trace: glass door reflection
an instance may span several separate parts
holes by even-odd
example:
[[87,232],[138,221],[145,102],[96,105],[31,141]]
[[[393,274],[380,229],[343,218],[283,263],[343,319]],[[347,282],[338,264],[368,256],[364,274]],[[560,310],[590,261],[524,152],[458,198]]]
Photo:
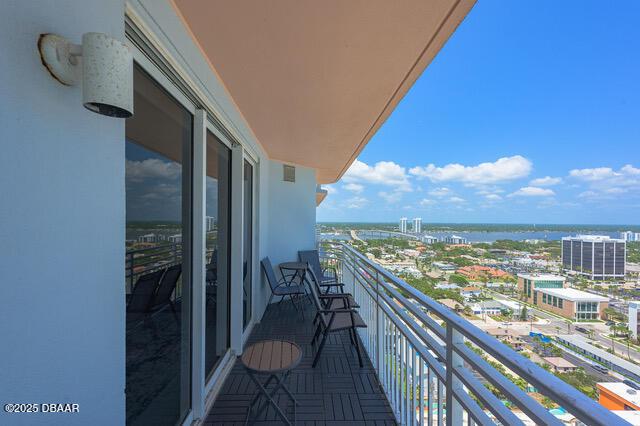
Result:
[[205,225],[206,239],[206,292],[205,331],[205,374],[207,378],[215,369],[219,361],[230,346],[230,234],[231,152],[216,136],[207,131],[206,178],[206,221]]

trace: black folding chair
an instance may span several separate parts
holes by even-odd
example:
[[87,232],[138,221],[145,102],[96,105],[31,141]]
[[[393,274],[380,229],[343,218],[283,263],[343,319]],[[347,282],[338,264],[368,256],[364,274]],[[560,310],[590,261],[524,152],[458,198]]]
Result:
[[[348,304],[346,295],[319,295],[314,285],[310,285],[311,294],[317,313],[314,322],[318,324],[311,343],[313,347],[317,339],[322,336],[314,358],[312,366],[316,366],[329,334],[331,333],[348,330],[350,335],[351,343],[355,346],[360,367],[363,367],[363,364],[357,328],[366,328],[367,326],[363,319],[354,308],[327,309],[325,306],[327,302],[323,303],[321,299],[330,300],[327,296],[333,298],[338,297],[343,299],[342,304]],[[333,299],[330,303],[334,303]]]
[[279,303],[288,295],[295,309],[301,311],[304,320],[304,311],[301,306],[300,309],[294,300],[294,296],[297,296],[296,299],[305,294],[303,282],[299,285],[289,285],[284,279],[278,280],[277,279],[272,266],[270,259],[266,256],[261,262],[261,267],[264,272],[272,292],[268,303],[270,304],[274,296],[281,296],[281,299]]
[[314,286],[319,299],[325,309],[360,308],[355,299],[350,293],[322,293],[321,290],[320,283],[314,271],[310,268],[308,268],[305,277],[309,286]]
[[171,309],[177,321],[178,319],[174,303],[171,298],[171,297],[175,290],[182,271],[182,264],[177,264],[166,269],[161,279],[156,292],[151,303],[150,307],[152,311],[159,311],[168,305]]
[[[344,284],[337,281],[337,275],[334,268],[327,268],[323,269],[320,262],[318,250],[307,250],[298,252],[299,260],[308,264],[310,270],[314,272],[318,280],[318,285],[325,290],[319,293],[329,293],[332,289],[341,292]],[[330,270],[334,271],[331,275],[326,273]]]
[[127,322],[132,322],[136,320],[142,319],[146,320],[152,306],[152,303],[157,291],[158,286],[165,270],[159,270],[157,271],[139,276],[133,289],[126,307],[127,317]]

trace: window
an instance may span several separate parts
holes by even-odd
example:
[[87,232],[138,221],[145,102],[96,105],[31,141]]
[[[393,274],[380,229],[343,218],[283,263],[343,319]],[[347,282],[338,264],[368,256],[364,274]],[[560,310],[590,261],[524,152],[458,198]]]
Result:
[[135,115],[126,121],[125,166],[126,204],[126,253],[125,270],[127,299],[126,318],[126,424],[131,425],[172,425],[181,423],[190,410],[191,402],[191,277],[189,248],[191,239],[191,185],[192,115],[137,65],[134,70],[134,101]]
[[547,302],[547,297],[546,293],[544,293],[543,292],[542,301],[545,305]]
[[563,299],[559,299],[558,302],[558,306],[559,308],[563,308]]
[[206,190],[206,222],[205,226],[206,238],[205,248],[206,268],[205,335],[205,376],[208,377],[215,369],[219,361],[230,346],[230,264],[230,238],[231,151],[215,136],[211,132],[207,132],[206,139],[206,176],[205,180]]

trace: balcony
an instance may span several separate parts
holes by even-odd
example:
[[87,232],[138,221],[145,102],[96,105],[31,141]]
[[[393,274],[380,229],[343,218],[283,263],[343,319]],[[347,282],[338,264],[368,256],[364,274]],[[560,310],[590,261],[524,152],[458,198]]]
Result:
[[[274,337],[292,339],[303,347],[304,357],[301,365],[290,377],[291,389],[301,401],[297,421],[335,422],[347,424],[378,424],[392,422],[409,425],[457,425],[466,424],[551,425],[574,424],[600,425],[625,424],[622,419],[457,315],[375,264],[347,245],[323,243],[320,248],[323,262],[336,268],[340,277],[361,307],[360,313],[369,326],[358,334],[368,357],[362,370],[347,336],[332,337],[316,370],[311,367],[313,349],[310,345],[312,334],[311,315],[306,315],[306,322],[288,303],[280,307],[276,304],[270,306],[261,322],[254,330],[251,341]],[[255,390],[241,367],[237,362],[225,383],[207,420],[208,424],[244,421],[249,401]],[[493,367],[479,353],[484,354],[504,365],[511,376],[520,378],[567,411],[566,420],[561,421],[527,393]],[[276,421],[275,412],[266,412],[257,423]]]

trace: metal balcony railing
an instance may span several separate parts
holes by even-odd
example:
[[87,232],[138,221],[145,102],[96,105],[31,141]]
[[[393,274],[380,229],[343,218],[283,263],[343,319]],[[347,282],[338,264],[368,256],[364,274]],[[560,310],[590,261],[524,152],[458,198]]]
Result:
[[[347,290],[354,295],[368,328],[360,330],[360,336],[399,423],[406,425],[486,425],[491,424],[522,425],[527,418],[539,425],[560,425],[564,424],[537,401],[490,364],[480,353],[490,356],[509,370],[509,374],[522,379],[535,388],[537,392],[553,401],[587,425],[624,425],[628,423],[582,393],[484,332],[439,303],[433,300],[376,264],[346,244],[322,242],[319,246],[322,259],[327,265],[335,267]],[[502,401],[509,401],[510,408]]]

